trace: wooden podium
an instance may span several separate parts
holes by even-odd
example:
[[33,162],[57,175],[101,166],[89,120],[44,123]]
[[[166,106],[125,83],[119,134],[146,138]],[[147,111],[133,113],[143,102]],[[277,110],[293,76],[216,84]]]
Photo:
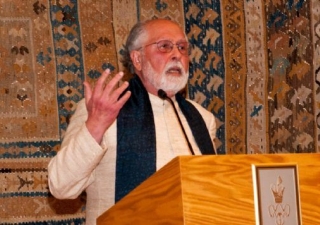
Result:
[[298,179],[301,219],[303,225],[320,225],[320,154],[267,154],[265,155],[237,155],[205,156],[180,156],[174,159],[100,216],[97,220],[97,225],[116,225],[123,224],[138,225],[169,224],[178,225],[182,224],[189,225],[252,225],[259,224],[255,218],[255,207],[252,166],[258,164],[296,164],[298,169]]

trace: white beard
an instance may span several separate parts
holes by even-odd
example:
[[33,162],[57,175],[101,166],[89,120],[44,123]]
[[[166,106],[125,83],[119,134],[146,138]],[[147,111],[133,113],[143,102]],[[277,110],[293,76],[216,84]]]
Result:
[[[161,74],[155,72],[154,68],[151,65],[147,60],[147,64],[142,68],[143,74],[144,79],[154,86],[157,90],[161,89],[165,91],[166,92],[171,92],[176,93],[183,89],[186,85],[188,80],[189,74],[189,72],[185,72],[181,63],[179,62],[171,62],[167,64],[164,70]],[[169,69],[175,67],[179,67],[181,74],[180,76],[172,75],[165,73],[170,70]]]

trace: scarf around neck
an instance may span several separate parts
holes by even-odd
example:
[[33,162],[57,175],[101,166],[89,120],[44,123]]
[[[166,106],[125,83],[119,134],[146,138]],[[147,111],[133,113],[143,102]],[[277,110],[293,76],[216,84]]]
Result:
[[[115,196],[115,201],[118,201],[154,173],[156,172],[156,140],[155,127],[153,113],[148,93],[137,75],[130,80],[128,90],[131,90],[131,96],[119,113],[117,120],[117,146],[116,169]],[[176,99],[181,110],[186,118],[196,142],[202,154],[214,154],[213,144],[205,123],[197,109],[180,94],[176,94]]]

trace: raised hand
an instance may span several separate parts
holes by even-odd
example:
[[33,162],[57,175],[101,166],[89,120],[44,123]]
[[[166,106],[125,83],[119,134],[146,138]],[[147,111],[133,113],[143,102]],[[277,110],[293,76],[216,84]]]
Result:
[[117,73],[106,85],[105,82],[110,73],[109,68],[103,72],[101,76],[98,80],[94,88],[92,89],[88,82],[84,81],[85,91],[85,100],[88,113],[88,118],[86,122],[87,129],[96,141],[100,143],[105,132],[111,125],[116,119],[118,115],[120,110],[131,95],[131,91],[127,91],[119,100],[120,95],[123,93],[128,86],[128,82],[124,82],[119,88],[117,85],[123,76],[123,72]]

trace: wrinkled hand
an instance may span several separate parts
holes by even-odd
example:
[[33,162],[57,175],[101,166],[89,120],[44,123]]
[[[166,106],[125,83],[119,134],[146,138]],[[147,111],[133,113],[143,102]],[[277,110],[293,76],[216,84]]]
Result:
[[128,86],[128,82],[124,82],[120,87],[116,87],[119,82],[123,76],[123,72],[118,73],[105,85],[106,78],[111,74],[109,69],[105,70],[101,76],[98,80],[93,90],[88,82],[84,82],[85,90],[85,100],[88,113],[88,118],[86,122],[87,129],[97,142],[100,144],[102,139],[105,132],[111,125],[116,119],[118,115],[120,110],[131,95],[131,91],[127,91],[119,100],[119,97]]

